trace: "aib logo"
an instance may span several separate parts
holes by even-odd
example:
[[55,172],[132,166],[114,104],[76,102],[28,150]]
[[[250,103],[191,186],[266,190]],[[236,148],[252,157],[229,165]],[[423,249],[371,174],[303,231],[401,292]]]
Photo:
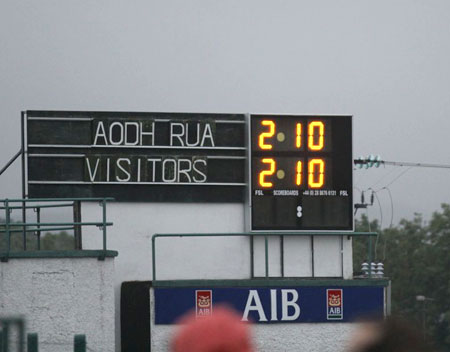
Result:
[[195,291],[196,299],[196,317],[199,318],[209,316],[213,315],[212,314],[212,291],[210,290],[197,290]]
[[343,318],[343,293],[342,289],[327,289],[327,320],[342,320]]

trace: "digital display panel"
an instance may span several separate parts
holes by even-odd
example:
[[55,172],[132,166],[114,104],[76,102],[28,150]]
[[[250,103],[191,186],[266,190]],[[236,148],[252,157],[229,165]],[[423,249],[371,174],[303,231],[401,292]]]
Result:
[[353,217],[352,172],[353,168],[352,149],[352,116],[264,115],[250,115],[250,185],[251,231],[294,231],[299,230],[340,231],[353,230]]

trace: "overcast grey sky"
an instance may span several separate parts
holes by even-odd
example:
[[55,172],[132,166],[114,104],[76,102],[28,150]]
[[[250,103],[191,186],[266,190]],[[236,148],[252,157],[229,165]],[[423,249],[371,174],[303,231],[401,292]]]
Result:
[[[0,0],[0,167],[20,149],[20,111],[32,109],[191,112],[262,112],[312,114],[354,114],[354,155],[380,154],[384,160],[416,161],[450,164],[450,0],[312,1],[195,1],[32,1]],[[450,202],[450,170],[412,168],[389,186],[394,200],[395,222],[418,211],[427,217],[443,202]],[[355,172],[355,186],[362,190],[372,186],[377,190],[388,184],[406,169],[387,167]],[[21,196],[19,162],[0,177],[0,198]],[[392,213],[387,191],[379,191],[384,226],[388,224]],[[370,210],[370,218],[381,217],[376,203]]]

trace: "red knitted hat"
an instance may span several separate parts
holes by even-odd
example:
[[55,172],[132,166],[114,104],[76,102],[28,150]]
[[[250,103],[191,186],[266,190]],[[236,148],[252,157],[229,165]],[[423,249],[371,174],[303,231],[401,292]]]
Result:
[[254,352],[251,340],[249,324],[241,321],[240,316],[233,311],[223,307],[215,307],[212,316],[197,318],[192,314],[190,314],[179,322],[186,325],[182,325],[172,341],[171,352]]

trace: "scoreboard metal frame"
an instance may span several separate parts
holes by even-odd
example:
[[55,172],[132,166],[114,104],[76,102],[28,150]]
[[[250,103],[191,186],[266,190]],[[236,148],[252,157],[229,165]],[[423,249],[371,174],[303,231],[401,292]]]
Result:
[[[353,115],[344,115],[284,114],[256,113],[251,113],[246,115],[247,125],[247,173],[248,189],[246,193],[246,214],[245,218],[247,231],[261,233],[267,232],[274,233],[303,232],[350,232],[354,231],[354,223],[353,210],[354,206],[353,197]],[[350,126],[351,131],[347,131],[348,142],[350,145],[347,149],[345,158],[349,164],[335,166],[339,168],[347,168],[346,172],[350,172],[350,180],[347,185],[348,196],[347,196],[345,208],[346,225],[335,226],[328,224],[316,226],[289,226],[282,227],[275,225],[259,226],[255,226],[254,205],[255,180],[257,171],[253,165],[255,140],[252,139],[253,129],[252,123],[254,119],[263,117],[269,119],[272,117],[274,120],[293,119],[297,118],[303,121],[307,120],[312,121],[331,121],[338,124],[347,119],[346,124]],[[303,142],[304,146],[301,158],[305,158],[306,148],[306,134]],[[270,150],[263,152],[259,151],[260,155],[262,154],[271,155]],[[269,134],[271,126],[267,125],[265,131]],[[292,156],[292,151],[287,153],[285,149],[282,153]],[[270,169],[270,162],[267,163],[265,171]],[[334,153],[328,153],[332,162]],[[264,195],[261,197],[277,197],[274,195],[270,196]],[[303,126],[303,131],[307,131],[307,127]],[[309,165],[303,165],[306,171]],[[308,182],[308,173],[304,179]],[[316,197],[319,199],[325,197],[320,195]],[[304,195],[299,195],[298,198],[302,199]],[[278,155],[272,158],[274,159],[281,157]],[[269,139],[263,139],[264,144],[266,140],[270,141]],[[280,151],[273,153],[273,154],[279,154]],[[333,190],[338,193],[341,190]],[[273,138],[277,137],[275,132]],[[332,148],[333,144],[327,147]],[[330,125],[326,128],[331,129]],[[309,154],[315,153],[310,151]],[[307,158],[303,160],[307,162]],[[277,174],[272,172],[274,176]],[[302,191],[306,191],[303,187]]]
[[[22,156],[24,197],[36,198],[49,197],[113,197],[118,201],[245,203],[245,224],[249,232],[353,232],[353,136],[352,115],[245,114],[74,111],[55,111],[41,110],[22,112],[22,143],[26,155]],[[258,129],[251,124],[258,120]],[[257,181],[261,187],[255,187]]]

